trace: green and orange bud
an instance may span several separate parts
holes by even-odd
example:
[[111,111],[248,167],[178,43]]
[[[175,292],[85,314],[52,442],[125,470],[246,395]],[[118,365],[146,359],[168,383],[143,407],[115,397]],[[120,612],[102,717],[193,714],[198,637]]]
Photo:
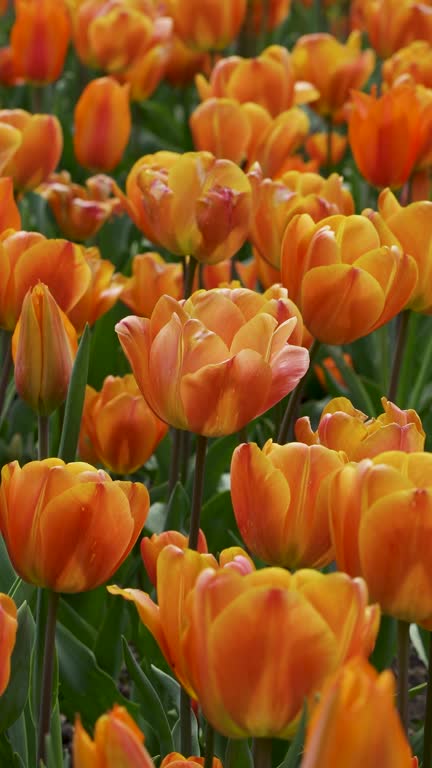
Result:
[[252,419],[266,411],[293,389],[308,368],[309,358],[307,350],[290,342],[298,324],[298,309],[294,312],[285,292],[279,287],[263,295],[238,287],[196,291],[184,304],[164,295],[159,301],[150,319],[131,316],[117,323],[116,331],[142,393],[153,411],[170,425],[208,436],[220,436],[237,431]]
[[0,178],[0,235],[6,230],[8,229],[21,230],[21,218],[19,210],[15,201],[13,189],[13,180],[9,177]]
[[32,461],[21,468],[16,460],[4,466],[1,474],[0,497],[0,526],[9,556],[17,573],[27,582],[59,592],[80,592],[95,588],[110,579],[129,554],[143,527],[149,510],[149,496],[144,484],[114,481],[103,471],[83,462],[65,463],[56,457],[40,461]]
[[349,99],[351,89],[361,89],[372,73],[375,65],[375,56],[371,49],[362,51],[361,44],[361,34],[357,31],[353,31],[345,44],[340,43],[336,38],[329,34],[319,33],[301,36],[293,48],[291,58],[296,78],[310,82],[315,86],[319,93],[319,98],[312,103],[313,109],[325,116],[334,116]]
[[54,115],[42,114],[31,114],[21,109],[0,110],[0,159],[2,151],[3,126],[8,126],[19,132],[21,139],[19,143],[15,133],[16,148],[2,169],[2,176],[9,176],[13,178],[15,188],[20,191],[34,189],[47,179],[57,166],[63,149],[63,136],[60,122]]
[[[353,215],[349,216],[335,215],[315,223],[309,214],[301,214],[293,218],[286,228],[282,244],[281,266],[282,280],[294,302],[298,305],[306,327],[315,338],[328,344],[342,344],[351,342],[368,334],[388,321],[407,305],[416,285],[418,271],[415,259],[396,245],[397,241],[388,229],[379,231],[370,220],[364,216]],[[335,295],[340,299],[335,303]]]
[[145,317],[150,317],[156,304],[163,294],[170,296],[179,301],[183,295],[183,272],[181,263],[168,263],[156,252],[147,252],[135,255],[132,261],[132,276],[126,279],[120,295],[121,300],[137,315]]
[[322,687],[327,678],[347,659],[360,654],[364,656],[370,653],[378,628],[379,616],[377,606],[367,606],[367,590],[363,580],[352,580],[343,573],[324,575],[315,571],[301,570],[293,575],[281,568],[268,568],[244,574],[226,568],[218,571],[209,568],[199,575],[186,603],[187,622],[182,637],[182,644],[192,683],[205,717],[216,729],[229,738],[268,737],[290,738],[306,699],[312,698]]
[[[165,531],[159,534],[154,534],[150,537],[144,537],[141,542],[140,546],[143,563],[148,576],[153,586],[157,587],[157,563],[160,553],[166,546],[171,545],[183,550],[188,548],[188,537],[180,532],[175,530]],[[204,534],[200,528],[198,538],[197,551],[200,553],[207,553],[208,551],[206,539]]]
[[0,593],[0,660],[0,697],[4,692],[8,685],[10,677],[11,656],[15,645],[16,635],[18,626],[17,615],[17,609],[13,600],[6,594]]
[[46,285],[39,283],[26,294],[23,302],[21,314],[12,337],[12,352],[15,368],[15,384],[18,394],[33,410],[42,415],[48,415],[65,401],[78,344],[75,330],[65,314],[61,310]]
[[337,451],[345,451],[349,461],[359,461],[365,458],[371,458],[385,451],[398,450],[408,453],[416,452],[424,450],[425,435],[420,418],[414,409],[403,410],[383,397],[381,401],[385,412],[376,418],[368,419],[367,415],[356,409],[346,397],[339,397],[331,400],[324,408],[316,431],[312,431],[309,417],[303,417],[297,420],[295,427],[296,439],[308,445],[321,445]]
[[301,768],[349,768],[362,768],[367,765],[378,765],[382,768],[413,768],[415,764],[407,739],[395,707],[395,683],[393,673],[388,669],[380,674],[362,658],[355,658],[340,670],[327,684],[308,724],[304,756],[301,763]]
[[129,140],[131,129],[131,116],[129,100],[129,86],[120,84],[111,77],[103,77],[91,81],[83,91],[76,105],[74,113],[74,150],[78,161],[83,167],[103,171],[109,171],[116,167],[122,158],[124,151]]
[[200,262],[215,263],[233,255],[241,248],[248,235],[253,208],[252,191],[249,179],[235,164],[227,160],[218,160],[208,152],[189,152],[182,155],[171,152],[163,151],[142,157],[134,165],[127,179],[125,204],[135,223],[151,241],[165,248],[175,255],[195,257]]
[[[177,752],[172,752],[165,757],[161,763],[160,768],[203,768],[206,758],[193,756],[187,758]],[[223,768],[221,761],[217,758],[213,758],[212,764],[212,768]]]
[[82,459],[102,464],[111,471],[121,475],[135,472],[148,460],[167,431],[167,426],[155,416],[146,403],[140,392],[133,376],[129,374],[123,377],[108,376],[104,381],[100,393],[88,385],[86,389],[79,444],[79,452]]
[[154,764],[144,745],[144,735],[135,722],[124,707],[114,705],[112,710],[98,718],[95,728],[93,741],[84,729],[78,716],[75,723],[73,743],[72,749],[75,768],[98,768],[102,765],[106,768],[135,768],[154,768]]
[[247,5],[247,0],[232,0],[228,3],[224,0],[168,0],[167,9],[169,14],[174,20],[174,31],[185,44],[193,48],[204,51],[211,51],[224,49],[232,42],[239,32],[246,15]]
[[82,246],[81,250],[85,261],[90,270],[90,280],[86,290],[79,300],[68,312],[68,316],[80,336],[86,324],[93,325],[97,319],[110,310],[119,299],[126,281],[125,277],[120,273],[116,273],[114,264],[110,260],[101,258],[99,250],[94,247],[86,249]]
[[321,487],[325,479],[347,461],[345,454],[320,446],[309,446],[299,443],[278,445],[269,440],[262,450],[254,443],[242,444],[235,449],[231,465],[231,493],[235,517],[241,535],[248,549],[266,563],[293,569],[305,567],[320,568],[334,560],[325,495],[321,495]]
[[[70,38],[70,24],[68,12],[64,0],[15,0],[15,21],[11,30],[10,41],[13,57],[13,65],[16,75],[31,83],[42,84],[51,83],[58,79],[62,72]],[[50,141],[45,136],[46,143]]]

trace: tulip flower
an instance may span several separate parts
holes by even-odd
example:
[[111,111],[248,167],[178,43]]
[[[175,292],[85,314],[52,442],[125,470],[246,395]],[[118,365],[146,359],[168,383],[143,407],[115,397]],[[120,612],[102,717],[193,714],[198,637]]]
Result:
[[301,763],[302,768],[359,768],[369,765],[378,765],[382,768],[409,768],[413,766],[410,748],[394,704],[395,684],[392,672],[388,669],[380,674],[362,658],[356,658],[340,669],[328,683],[308,725],[304,756]]
[[[160,768],[198,768],[204,766],[205,758],[193,756],[186,758],[177,752],[172,752],[165,757],[160,765]],[[221,761],[217,758],[213,758],[212,764],[212,768],[223,768]]]
[[265,0],[250,0],[253,28],[257,34],[265,31],[269,31],[280,25],[289,15],[291,4],[291,0]]
[[181,299],[183,295],[183,272],[181,264],[166,262],[157,252],[147,252],[133,257],[132,264],[132,276],[126,280],[121,292],[120,298],[133,312],[140,316],[150,317],[157,302],[163,294],[171,296],[177,300]]
[[338,165],[344,157],[348,144],[347,137],[331,130],[330,141],[330,159],[328,156],[328,144],[329,138],[327,133],[323,132],[314,133],[305,140],[305,148],[311,159],[317,161],[320,167],[327,167],[329,159],[332,166]]
[[242,444],[234,450],[231,466],[231,493],[235,517],[241,535],[249,551],[268,564],[290,568],[309,567],[322,568],[334,559],[329,526],[327,505],[322,501],[320,489],[324,479],[347,461],[345,455],[321,446],[308,446],[297,443],[278,445],[269,440],[262,450],[254,443]]
[[257,134],[257,140],[249,149],[249,167],[257,162],[261,167],[264,177],[276,178],[284,173],[291,156],[301,145],[309,132],[310,126],[309,119],[303,110],[297,107],[293,107],[277,116],[267,127],[264,131]]
[[[144,566],[148,576],[153,586],[157,587],[157,561],[162,550],[169,545],[173,545],[183,550],[188,548],[188,537],[176,530],[165,531],[159,534],[154,534],[150,537],[144,537],[141,541],[140,549]],[[197,550],[200,553],[208,553],[207,542],[204,534],[201,529],[199,532]]]
[[147,405],[140,392],[133,376],[129,374],[122,378],[109,376],[105,379],[100,392],[87,385],[81,425],[79,448],[80,456],[85,460],[101,463],[116,474],[127,474],[135,472],[148,460],[167,431],[166,425],[157,418]]
[[59,228],[64,236],[72,240],[84,241],[96,235],[106,221],[118,210],[120,205],[118,199],[111,196],[112,186],[111,179],[101,174],[87,179],[84,187],[72,182],[70,175],[66,170],[60,173],[51,175],[36,191],[47,200]]
[[65,314],[60,309],[46,285],[39,283],[26,293],[23,303],[21,313],[12,338],[12,354],[15,366],[15,383],[18,394],[33,410],[42,415],[48,415],[65,401],[78,344],[75,330]]
[[13,600],[6,594],[0,593],[0,648],[1,652],[0,657],[1,661],[0,666],[0,697],[4,692],[8,685],[10,677],[10,665],[12,653],[15,645],[16,635],[18,625],[17,616],[17,609]]
[[123,198],[129,212],[136,224],[151,241],[165,248],[175,255],[192,256],[202,262],[215,263],[235,254],[245,242],[249,229],[252,211],[252,193],[249,179],[236,165],[226,160],[217,160],[208,152],[191,152],[181,155],[171,152],[162,151],[152,155],[144,156],[136,162],[128,176],[126,184],[127,198]]
[[[13,66],[17,75],[32,83],[44,84],[53,82],[59,78],[62,72],[70,37],[70,24],[68,12],[64,0],[15,0],[15,9],[16,17],[11,31],[10,40],[13,56]],[[50,141],[45,137],[46,142]]]
[[87,249],[81,248],[86,263],[90,269],[90,281],[85,292],[68,312],[68,316],[80,336],[86,324],[93,325],[97,319],[110,310],[119,298],[127,279],[120,273],[115,273],[115,267],[111,261],[101,258],[99,250],[95,247]]
[[352,91],[348,122],[349,142],[359,170],[366,180],[378,187],[399,187],[407,181],[417,161],[424,139],[422,121],[422,107],[414,86],[402,83],[393,87],[378,98],[375,93],[368,94]]
[[386,59],[397,51],[415,40],[424,39],[430,39],[431,24],[432,20],[427,4],[419,3],[414,0],[374,0],[376,1],[363,3],[361,11],[363,26],[367,33],[371,45],[382,59]]
[[356,409],[346,397],[339,397],[331,400],[323,409],[317,430],[313,433],[309,417],[303,417],[297,420],[295,427],[296,439],[308,445],[321,445],[331,449],[345,452],[350,461],[359,461],[365,458],[372,458],[382,452],[392,450],[399,450],[409,453],[424,450],[425,435],[420,418],[414,409],[402,410],[385,398],[381,399],[384,411],[378,418],[368,419],[367,415]]
[[[0,142],[2,138],[2,126],[10,126],[20,133],[21,139],[14,153],[10,156],[6,165],[2,167],[2,176],[12,176],[16,190],[23,191],[34,189],[48,177],[55,169],[59,161],[63,147],[63,137],[60,123],[56,117],[52,115],[37,114],[33,115],[21,109],[0,110]],[[1,155],[1,142],[0,144],[0,157]]]
[[418,83],[430,88],[432,87],[432,50],[429,42],[421,40],[416,40],[405,47],[399,49],[389,58],[383,63],[382,74],[384,82],[390,87],[394,85],[399,79],[408,77]]
[[232,99],[224,98],[209,98],[196,108],[190,118],[190,126],[195,147],[200,151],[208,151],[218,158],[224,158],[240,165],[247,159],[252,136],[252,127],[249,116],[243,105]]
[[185,45],[177,35],[173,35],[171,42],[171,48],[169,53],[168,60],[165,65],[165,74],[164,79],[174,86],[184,86],[192,82],[197,74],[210,69],[210,56],[208,53],[195,50]]
[[174,18],[174,31],[183,41],[188,46],[204,51],[220,50],[226,48],[239,32],[246,14],[247,0],[233,0],[229,4],[222,0],[183,0],[168,0],[167,6],[169,13]]
[[110,77],[103,77],[91,81],[83,91],[76,105],[74,113],[74,149],[78,162],[86,168],[107,171],[111,170],[117,166],[121,159],[129,139],[131,128],[131,118],[129,102],[129,86],[123,86]]
[[35,232],[16,232],[6,231],[0,238],[0,270],[2,277],[0,284],[0,327],[13,331],[20,315],[24,298],[29,289],[39,282],[45,283],[61,309],[67,314],[75,305],[87,289],[91,278],[91,271],[79,247],[65,240],[50,240]]
[[351,89],[361,89],[372,73],[375,65],[375,55],[370,49],[362,51],[361,46],[361,34],[357,31],[353,31],[345,44],[340,43],[336,38],[329,34],[319,33],[301,36],[293,48],[291,57],[296,78],[308,81],[314,85],[319,93],[319,98],[313,102],[312,106],[320,114],[324,116],[332,116],[348,101]]
[[0,235],[7,229],[21,230],[21,218],[20,213],[16,204],[13,192],[13,180],[9,177],[0,178]]
[[183,304],[165,296],[160,299],[150,319],[131,316],[116,324],[116,330],[143,395],[154,412],[170,425],[206,436],[220,436],[237,431],[254,418],[267,410],[293,389],[307,370],[309,359],[306,349],[288,343],[297,322],[282,290],[277,296],[263,296],[240,288],[196,292]]
[[331,344],[341,344],[348,343],[368,334],[388,321],[406,306],[417,282],[417,266],[414,259],[395,245],[395,238],[388,232],[378,231],[370,220],[362,216],[347,216],[337,215],[326,218],[315,224],[309,214],[301,214],[293,218],[286,228],[282,244],[281,266],[282,282],[286,286],[293,301],[298,305],[306,326],[312,335],[319,340]]
[[353,576],[361,575],[367,582],[372,600],[379,602],[384,612],[406,622],[416,622],[428,629],[432,629],[432,603],[430,545],[432,538],[432,492],[431,483],[432,455],[427,453],[390,451],[354,464],[349,464],[332,475],[327,485],[327,500],[331,523],[331,529],[338,567]]
[[0,174],[3,174],[3,171],[6,167],[9,161],[14,155],[22,142],[21,132],[15,127],[4,122],[0,122]]
[[268,737],[289,738],[303,707],[305,698],[313,697],[321,688],[327,677],[350,657],[370,654],[378,627],[378,611],[376,606],[367,606],[367,591],[363,580],[353,580],[341,573],[325,575],[315,571],[301,570],[293,575],[280,568],[267,568],[243,575],[233,570],[206,569],[198,577],[185,605],[187,620],[181,643],[192,683],[205,717],[216,729],[229,738]]
[[144,484],[114,481],[103,471],[83,462],[66,464],[56,457],[41,461],[32,461],[22,467],[15,461],[5,465],[1,473],[0,498],[0,528],[12,563],[17,573],[27,582],[59,592],[80,592],[95,588],[110,578],[126,558],[135,543],[144,524],[149,510],[149,496]]
[[94,739],[93,741],[84,729],[78,715],[75,724],[72,752],[73,751],[74,768],[98,768],[102,765],[106,768],[119,768],[120,764],[123,768],[154,768],[154,764],[144,745],[144,735],[135,722],[124,707],[114,705],[112,710],[98,718],[95,726]]

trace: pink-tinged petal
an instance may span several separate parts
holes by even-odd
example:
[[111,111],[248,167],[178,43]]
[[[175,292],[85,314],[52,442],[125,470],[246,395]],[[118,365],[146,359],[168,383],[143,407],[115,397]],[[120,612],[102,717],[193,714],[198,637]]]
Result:
[[182,337],[183,355],[181,375],[183,376],[197,371],[205,366],[216,364],[223,362],[229,358],[230,354],[228,349],[220,337],[210,331],[199,321],[194,319],[190,319],[184,324]]
[[225,343],[229,350],[232,340],[244,323],[244,316],[240,308],[238,308],[229,295],[225,295],[223,290],[211,291],[198,291],[185,303],[184,308],[191,316],[199,320],[210,330],[217,334]]
[[286,343],[276,354],[272,355],[270,362],[271,372],[271,385],[267,395],[267,399],[263,410],[267,410],[277,403],[286,395],[293,390],[300,380],[305,374],[309,367],[309,354],[306,349]]

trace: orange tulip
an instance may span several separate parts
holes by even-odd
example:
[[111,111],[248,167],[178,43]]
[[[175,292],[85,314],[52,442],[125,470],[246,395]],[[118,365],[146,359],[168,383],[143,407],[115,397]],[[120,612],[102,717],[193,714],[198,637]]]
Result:
[[148,98],[156,88],[165,74],[172,48],[172,18],[162,17],[155,20],[152,36],[149,41],[147,50],[143,51],[121,75],[121,79],[130,84],[130,99],[140,101]]
[[169,14],[173,17],[175,33],[182,39],[185,44],[191,47],[206,51],[220,50],[226,48],[237,35],[245,18],[247,6],[247,0],[233,0],[229,4],[224,0],[167,0],[167,7]]
[[[321,386],[324,390],[328,390],[328,380],[326,374],[327,374],[339,384],[343,389],[349,389],[335,361],[332,357],[328,356],[321,360],[321,362],[314,365],[314,371]],[[343,358],[346,364],[352,368],[353,368],[352,356],[347,353],[343,353]]]
[[147,252],[133,257],[132,264],[132,277],[127,278],[121,292],[120,298],[129,308],[139,316],[150,317],[157,302],[164,293],[178,300],[183,296],[183,272],[181,264],[168,263],[156,252]]
[[[173,545],[166,545],[157,558],[157,587],[158,605],[155,604],[149,595],[137,589],[121,589],[115,585],[107,588],[111,594],[118,595],[135,604],[141,620],[153,635],[167,661],[180,683],[191,695],[196,697],[190,679],[189,670],[185,660],[185,651],[180,642],[186,625],[185,604],[192,589],[200,573],[204,570],[218,568],[218,564],[213,555],[180,548]],[[220,558],[221,566],[229,570],[235,570],[242,574],[253,569],[253,564],[245,553],[237,547],[222,551]]]
[[430,88],[432,87],[432,51],[430,43],[422,40],[416,40],[405,47],[399,49],[389,58],[383,63],[382,70],[382,75],[385,83],[390,87],[394,85],[399,79],[408,77],[418,83]]
[[0,178],[0,235],[7,229],[21,230],[21,218],[20,213],[16,204],[13,192],[13,180],[9,177]]
[[[165,757],[161,763],[160,768],[195,768],[204,766],[205,758],[193,756],[186,758],[177,752],[172,752]],[[221,761],[217,758],[213,758],[212,768],[223,768]]]
[[307,446],[297,442],[279,446],[269,439],[262,450],[254,443],[242,444],[234,450],[231,466],[231,493],[235,517],[241,535],[249,550],[266,563],[294,569],[301,567],[320,568],[334,560],[326,505],[322,503],[320,492],[321,486],[326,477],[346,462],[345,455],[320,446]]
[[316,87],[319,93],[319,99],[313,102],[312,107],[320,114],[326,116],[334,115],[348,101],[351,89],[360,89],[366,82],[373,71],[375,63],[374,53],[370,50],[361,51],[361,36],[359,32],[353,31],[345,44],[340,43],[336,38],[329,34],[320,33],[301,36],[292,50],[292,62],[296,78],[308,81]]
[[[319,132],[313,134],[306,139],[305,144],[305,148],[311,159],[316,160],[320,167],[327,167],[328,163],[328,135],[324,132]],[[339,164],[344,157],[348,144],[347,137],[332,130],[330,140],[330,162],[332,166]]]
[[129,139],[131,128],[131,118],[129,102],[129,89],[127,85],[123,86],[110,77],[103,77],[91,81],[83,91],[76,105],[74,115],[74,149],[78,162],[86,168],[107,171],[111,170],[117,166],[121,159]]
[[79,452],[82,458],[103,463],[109,470],[119,474],[127,474],[135,472],[148,460],[167,431],[166,425],[157,418],[147,405],[140,392],[133,376],[130,374],[123,377],[108,376],[104,381],[100,392],[87,385],[80,433]]
[[[204,288],[208,290],[219,287],[226,287],[230,285],[234,287],[231,282],[233,263],[231,259],[227,259],[214,265],[203,265],[202,272],[202,283]],[[235,271],[240,279],[242,286],[254,291],[256,287],[258,276],[258,272],[255,260],[252,259],[245,262],[239,261],[235,261]],[[272,284],[278,281],[272,281]]]
[[102,259],[97,248],[81,249],[91,274],[87,289],[76,304],[68,312],[69,318],[79,334],[83,333],[86,323],[93,325],[97,319],[110,310],[119,298],[127,279],[122,274],[114,272],[115,268],[112,262],[106,259]]
[[21,313],[12,338],[12,354],[15,366],[15,383],[18,394],[36,412],[43,415],[48,415],[65,401],[78,344],[75,330],[66,316],[59,307],[46,285],[39,283],[25,295]]
[[0,593],[0,646],[1,652],[0,657],[1,661],[0,666],[0,697],[4,692],[8,685],[10,677],[10,663],[12,654],[15,644],[16,634],[18,625],[17,616],[17,609],[13,600],[6,594]]
[[402,84],[393,87],[378,98],[375,93],[369,94],[352,91],[348,120],[349,142],[360,173],[371,183],[379,187],[391,186],[398,187],[407,181],[417,161],[424,139],[422,121],[422,107],[414,85]]
[[415,0],[363,0],[360,7],[362,26],[366,31],[372,46],[381,58],[386,59],[400,49],[415,40],[422,39],[430,39],[431,19],[430,10],[425,3],[419,3]]
[[225,98],[209,98],[196,108],[190,118],[190,125],[194,146],[200,151],[208,151],[218,158],[224,158],[240,165],[247,159],[252,135],[252,129],[248,112],[236,100]]
[[165,67],[165,79],[175,86],[184,86],[193,81],[196,74],[210,69],[210,59],[209,54],[195,50],[186,46],[178,36],[173,35],[168,60]]
[[0,122],[0,174],[2,174],[9,161],[14,155],[22,142],[21,132],[15,127],[4,122]]
[[309,120],[305,112],[297,107],[293,107],[277,116],[267,127],[264,131],[258,133],[256,142],[249,147],[249,167],[256,162],[260,165],[264,176],[275,178],[283,174],[290,159],[290,155],[300,147],[309,132],[310,126]]
[[[141,554],[144,566],[148,576],[153,586],[157,587],[157,562],[160,554],[165,546],[171,545],[184,550],[188,548],[188,537],[176,530],[165,531],[159,534],[154,534],[150,537],[144,537],[141,541]],[[198,538],[197,551],[200,553],[208,553],[207,542],[204,534],[200,528]]]
[[10,126],[20,133],[21,140],[16,146],[16,150],[9,158],[6,165],[2,167],[2,176],[12,176],[16,188],[21,191],[34,189],[52,173],[58,164],[63,149],[63,138],[61,126],[57,118],[52,115],[37,114],[33,115],[20,109],[7,110],[0,110],[0,142],[3,137],[3,126]]
[[291,4],[291,0],[265,0],[250,0],[253,28],[258,35],[261,32],[269,31],[280,25],[289,15]]
[[[15,9],[16,17],[11,31],[10,40],[13,56],[13,66],[17,75],[27,81],[39,84],[51,83],[59,78],[62,72],[70,38],[70,24],[68,12],[64,0],[15,0]],[[46,142],[50,141],[45,137]]]
[[124,707],[114,705],[112,710],[97,719],[93,741],[82,726],[78,715],[75,724],[73,743],[73,752],[74,768],[98,768],[102,765],[106,768],[135,768],[154,768],[154,764],[144,745],[144,735],[135,722]]
[[417,281],[417,266],[413,258],[397,247],[391,234],[379,232],[365,216],[349,216],[335,215],[322,220],[315,224],[309,214],[301,214],[293,218],[286,228],[282,244],[281,268],[282,280],[294,302],[298,305],[306,327],[315,338],[328,344],[341,344],[348,343],[368,334],[388,321],[407,305]]
[[45,283],[63,312],[68,314],[86,290],[90,282],[91,272],[79,247],[65,240],[51,240],[36,232],[15,232],[8,230],[0,236],[0,270],[2,277],[0,284],[0,327],[10,330],[14,329],[18,320],[24,298],[28,290],[39,282]]
[[252,193],[249,179],[236,165],[226,160],[216,160],[209,152],[191,152],[181,155],[171,152],[162,151],[152,155],[144,156],[136,162],[128,176],[126,184],[127,199],[123,198],[130,214],[137,225],[151,241],[160,245],[176,255],[193,256],[199,261],[215,263],[231,256],[240,249],[247,237],[252,213]]
[[276,295],[261,295],[242,288],[223,288],[194,293],[188,301],[182,304],[164,295],[159,301],[150,320],[131,316],[117,324],[116,329],[139,386],[146,400],[157,415],[172,426],[209,436],[219,436],[237,431],[252,419],[266,411],[293,389],[308,367],[308,354],[305,349],[288,343],[298,322],[281,288]]
[[399,450],[409,453],[424,450],[425,435],[420,418],[415,410],[402,410],[385,398],[381,399],[384,411],[377,419],[370,419],[363,413],[355,408],[347,398],[339,397],[331,400],[323,409],[316,432],[312,431],[309,417],[303,417],[297,420],[295,427],[296,439],[308,445],[322,445],[334,450],[344,451],[350,461],[359,461],[365,458],[372,458],[382,452],[392,450]]
[[348,464],[330,477],[327,489],[332,534],[338,567],[351,575],[361,575],[367,582],[372,599],[378,601],[385,613],[407,622],[416,622],[428,629],[432,629],[432,588],[430,551],[432,540],[432,489],[431,485],[432,455],[427,453],[407,453],[400,451],[390,451],[362,461],[357,464]]
[[23,83],[23,79],[18,76],[14,68],[13,53],[11,46],[6,46],[0,47],[0,84],[6,86],[11,86],[20,85]]
[[367,607],[367,589],[362,579],[352,581],[345,573],[324,575],[315,571],[301,570],[293,575],[283,569],[268,568],[242,575],[230,569],[216,570],[208,569],[199,575],[185,605],[187,615],[186,628],[182,636],[182,646],[192,683],[205,717],[219,731],[230,738],[261,737],[289,738],[306,699],[313,696],[319,691],[327,677],[349,657],[370,654],[378,627],[379,615],[376,606]]
[[367,765],[378,765],[382,768],[412,768],[411,751],[395,707],[395,684],[392,672],[386,669],[381,675],[363,659],[356,658],[340,669],[327,685],[308,725],[304,756],[301,763],[301,768],[353,768],[363,768]]
[[66,464],[57,457],[40,461],[33,461],[21,468],[16,460],[2,468],[0,491],[0,526],[11,561],[18,574],[27,582],[59,592],[80,592],[95,588],[111,577],[129,554],[141,531],[149,511],[149,496],[144,484],[114,481],[104,472],[82,462]]
[[36,191],[47,200],[59,228],[64,236],[72,240],[84,241],[96,235],[106,221],[120,208],[119,199],[111,196],[112,188],[112,180],[101,174],[87,179],[84,187],[72,182],[70,175],[66,170],[60,173],[51,175]]

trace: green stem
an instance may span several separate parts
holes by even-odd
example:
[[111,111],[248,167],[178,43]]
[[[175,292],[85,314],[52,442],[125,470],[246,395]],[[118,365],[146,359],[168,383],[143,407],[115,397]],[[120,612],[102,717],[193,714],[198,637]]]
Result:
[[189,457],[190,453],[190,448],[191,432],[184,430],[186,431],[182,431],[180,445],[180,476],[181,482],[185,485],[187,480],[188,470]]
[[410,314],[409,310],[405,310],[399,315],[397,320],[398,324],[396,347],[393,361],[388,394],[388,399],[393,402],[396,402],[397,392],[406,341]]
[[42,460],[48,457],[49,453],[49,418],[47,415],[43,415],[39,414],[38,419],[38,459]]
[[2,414],[6,396],[7,389],[12,368],[11,341],[12,336],[10,332],[5,330],[1,332],[3,336],[2,351],[2,362],[0,376],[0,415]]
[[424,740],[423,763],[423,768],[432,768],[432,633],[429,634],[429,654],[428,677],[426,708],[424,726]]
[[191,296],[193,289],[193,285],[195,274],[197,268],[198,262],[194,257],[190,256],[184,260],[183,264],[184,284],[184,298],[187,299]]
[[214,749],[215,733],[213,728],[208,721],[206,727],[205,755],[205,759],[203,768],[213,768],[213,763]]
[[181,687],[180,700],[180,728],[181,750],[182,754],[187,756],[191,755],[192,749],[191,709],[190,698],[186,691]]
[[254,759],[254,768],[271,768],[272,762],[272,740],[268,738],[256,738],[254,741],[253,753]]
[[313,367],[313,363],[317,355],[320,345],[320,341],[314,340],[309,352],[310,360],[310,364],[306,373],[298,383],[296,387],[291,394],[286,410],[281,423],[277,440],[277,444],[283,444],[292,438],[294,423],[304,390],[307,381]]
[[248,2],[248,7],[244,22],[237,39],[237,55],[248,58],[249,57],[253,57],[256,53],[256,42],[257,42],[253,26],[253,4]]
[[190,549],[197,549],[200,526],[201,509],[202,503],[204,483],[207,437],[197,434],[194,481],[192,503],[189,537],[189,541],[188,545]]
[[172,431],[172,445],[168,483],[168,502],[179,478],[180,470],[180,454],[182,435],[182,430],[175,428]]
[[53,677],[55,650],[55,636],[57,611],[60,594],[52,591],[48,593],[48,612],[45,630],[45,639],[43,663],[41,695],[39,717],[38,742],[38,752],[37,765],[39,765],[40,761],[45,759],[45,738],[50,730]]
[[409,623],[399,619],[398,624],[398,708],[402,723],[406,734],[408,733],[408,726],[409,722],[408,715],[408,702],[409,698],[408,693],[408,676],[409,654]]

